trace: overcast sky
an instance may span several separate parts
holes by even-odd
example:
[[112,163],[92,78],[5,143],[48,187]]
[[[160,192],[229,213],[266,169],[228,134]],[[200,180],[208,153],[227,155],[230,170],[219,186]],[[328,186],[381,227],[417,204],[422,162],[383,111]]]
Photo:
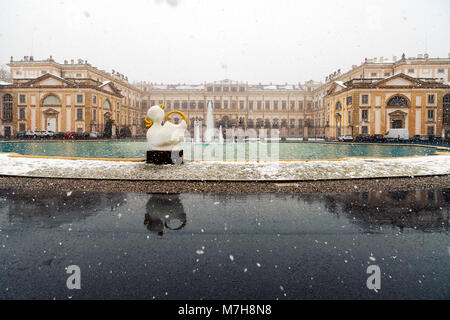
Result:
[[7,64],[11,55],[16,59],[31,55],[37,60],[51,56],[58,61],[83,58],[93,65],[108,71],[116,70],[128,76],[130,81],[194,83],[228,78],[234,80],[251,82],[297,83],[312,79],[323,81],[325,76],[338,69],[347,70],[354,64],[359,64],[367,57],[400,57],[404,51],[408,57],[427,52],[433,57],[447,57],[450,50],[450,0],[408,1],[315,0],[311,1],[289,0],[152,0],[105,1],[101,0],[0,0],[0,64]]

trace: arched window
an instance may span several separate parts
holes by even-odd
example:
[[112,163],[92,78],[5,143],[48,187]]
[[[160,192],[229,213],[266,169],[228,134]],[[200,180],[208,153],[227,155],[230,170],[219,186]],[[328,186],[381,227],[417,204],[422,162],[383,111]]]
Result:
[[408,106],[408,102],[406,98],[402,96],[392,96],[394,97],[390,98],[387,104],[387,106]]
[[54,95],[48,95],[43,101],[43,105],[46,106],[57,106],[61,105],[60,101],[58,97]]
[[338,101],[336,104],[336,108],[335,108],[338,112],[338,110],[342,110],[342,106],[341,102]]
[[274,119],[272,124],[272,128],[279,128],[279,120],[278,119]]
[[111,106],[109,100],[105,100],[103,104],[103,109],[110,110]]
[[3,115],[3,120],[10,121],[12,121],[13,117],[13,99],[11,95],[9,94],[5,94],[3,97],[3,112],[2,117]]

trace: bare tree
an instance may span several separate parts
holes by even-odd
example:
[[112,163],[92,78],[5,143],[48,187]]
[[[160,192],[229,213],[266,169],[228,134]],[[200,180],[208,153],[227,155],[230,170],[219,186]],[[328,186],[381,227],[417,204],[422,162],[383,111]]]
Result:
[[1,81],[10,82],[11,80],[11,75],[7,68],[3,65],[1,65],[0,68],[0,79]]

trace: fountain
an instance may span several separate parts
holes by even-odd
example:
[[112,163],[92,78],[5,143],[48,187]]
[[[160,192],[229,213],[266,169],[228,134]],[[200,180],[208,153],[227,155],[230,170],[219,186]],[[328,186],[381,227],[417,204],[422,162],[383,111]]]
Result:
[[[183,151],[180,146],[180,143],[184,141],[184,136],[187,126],[187,118],[181,111],[170,111],[164,118],[164,104],[152,106],[148,111],[145,119],[147,130],[147,142],[150,149],[147,153],[147,163],[160,164],[179,164],[183,162]],[[181,115],[184,121],[179,124],[174,124],[170,122],[168,118],[170,115],[175,113]],[[165,120],[164,125],[163,120]]]
[[214,124],[212,107],[212,103],[210,102],[208,102],[208,107],[207,111],[206,124],[205,138],[204,141],[208,143],[209,143],[213,142],[214,136]]

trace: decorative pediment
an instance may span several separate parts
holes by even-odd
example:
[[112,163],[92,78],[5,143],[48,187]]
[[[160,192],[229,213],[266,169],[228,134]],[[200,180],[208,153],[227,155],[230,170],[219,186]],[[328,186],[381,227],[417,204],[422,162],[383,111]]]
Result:
[[408,113],[400,110],[395,110],[397,111],[394,111],[390,113],[389,114],[390,117],[405,117],[407,114]]
[[48,116],[51,115],[56,115],[60,113],[56,110],[52,108],[50,108],[45,110],[44,109],[43,114],[44,114]]
[[48,86],[53,87],[76,87],[76,84],[72,82],[62,78],[49,73],[46,74],[41,76],[25,83],[24,82],[23,86],[28,87],[44,87]]
[[417,79],[406,75],[402,73],[395,75],[385,79],[379,81],[375,83],[375,86],[380,88],[385,87],[413,87],[422,86],[426,84],[422,81]]
[[117,95],[121,95],[120,92],[120,90],[114,85],[115,84],[109,81],[107,81],[98,86],[98,88],[99,88],[110,93]]

